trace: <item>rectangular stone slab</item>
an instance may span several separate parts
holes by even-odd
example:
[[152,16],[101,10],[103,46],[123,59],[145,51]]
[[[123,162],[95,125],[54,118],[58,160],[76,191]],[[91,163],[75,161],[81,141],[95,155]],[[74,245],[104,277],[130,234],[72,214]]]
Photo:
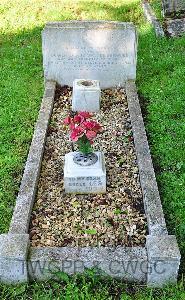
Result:
[[101,88],[106,88],[121,85],[128,79],[132,79],[135,80],[136,76],[137,41],[137,37],[135,27],[132,23],[114,22],[108,21],[68,21],[64,22],[57,22],[47,23],[47,24],[42,33],[42,40],[43,62],[45,79],[57,81],[59,84],[72,86],[74,79],[79,78],[83,78],[99,80]]
[[185,11],[185,0],[162,0],[163,10],[163,12],[165,16],[169,15],[173,13],[177,13],[183,11]]
[[16,284],[22,282],[28,282],[27,258],[29,246],[29,234],[1,234],[0,237],[0,281],[6,283]]
[[103,247],[86,247],[82,248],[72,247],[59,247],[61,248],[53,247],[47,247],[43,248],[30,248],[30,255],[28,261],[28,269],[29,277],[33,280],[45,280],[56,277],[55,273],[61,271],[71,275],[78,272],[81,273],[88,269],[94,268],[99,270],[100,274],[104,275],[107,274],[112,277],[119,278],[130,281],[141,282],[146,282],[147,270],[147,266],[148,266],[146,249],[143,247]]

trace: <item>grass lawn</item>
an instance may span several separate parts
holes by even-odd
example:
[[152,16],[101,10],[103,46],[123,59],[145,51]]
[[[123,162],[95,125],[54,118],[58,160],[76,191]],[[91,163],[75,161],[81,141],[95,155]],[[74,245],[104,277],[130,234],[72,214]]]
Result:
[[155,13],[155,14],[158,19],[158,20],[163,21],[162,8],[162,0],[151,0],[147,1],[149,2],[152,8]]
[[[35,122],[37,118],[43,92],[42,53],[41,55],[41,31],[46,21],[78,19],[102,19],[122,21],[132,21],[137,25],[139,34],[137,84],[155,168],[164,211],[168,227],[169,233],[177,236],[183,258],[181,266],[181,274],[184,274],[185,242],[185,198],[183,188],[185,184],[185,82],[185,37],[174,39],[156,39],[153,30],[145,21],[139,0],[55,0],[1,0],[0,9],[1,18],[0,23],[1,36],[0,41],[0,139],[0,233],[7,232],[11,218],[25,162],[32,136]],[[103,280],[89,275],[85,277],[64,278],[59,282],[34,283],[17,287],[9,287],[5,285],[0,285],[0,299],[134,299],[185,299],[185,291],[182,278],[176,287],[168,287],[162,290],[153,290],[136,287],[112,280]],[[151,1],[159,13],[159,1]]]

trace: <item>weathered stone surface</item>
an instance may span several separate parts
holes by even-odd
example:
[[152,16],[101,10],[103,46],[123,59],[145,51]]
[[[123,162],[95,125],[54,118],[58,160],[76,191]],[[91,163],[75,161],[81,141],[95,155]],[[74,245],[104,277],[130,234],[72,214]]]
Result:
[[40,168],[43,154],[48,124],[52,110],[55,92],[56,82],[46,82],[45,92],[41,106],[38,119],[34,133],[27,160],[22,180],[13,215],[9,231],[9,233],[27,233],[29,225],[31,212],[35,196],[36,189],[39,176],[40,172]]
[[27,234],[4,234],[0,235],[0,281],[7,283],[14,283],[25,282],[28,280],[27,263],[27,256],[29,244],[29,235]]
[[183,0],[162,0],[163,10],[164,15],[167,16],[173,13],[177,13],[183,11],[185,11],[185,1]]
[[147,279],[147,285],[149,286],[158,287],[166,285],[164,284],[174,283],[177,281],[177,277],[180,263],[180,258],[181,258],[179,250],[175,236],[171,235],[156,236],[152,236],[148,235],[146,242],[147,252],[148,256],[149,268]]
[[101,96],[100,84],[98,80],[94,80],[76,79],[73,83],[73,87],[72,106],[72,110],[75,111],[79,111],[98,112],[100,109],[100,94]]
[[166,29],[169,35],[173,37],[181,36],[181,35],[185,34],[185,18],[181,18],[183,19],[171,19],[173,20],[168,19],[165,21],[166,27]]
[[122,278],[131,281],[146,282],[147,266],[147,260],[146,249],[141,247],[128,248],[124,247],[109,248],[107,247],[96,247],[92,248],[88,247],[82,248],[69,248],[71,247],[53,248],[31,248],[30,256],[28,264],[29,275],[31,279],[37,279],[42,280],[53,277],[55,272],[62,271],[69,274],[73,274],[77,272],[82,272],[89,268],[98,268],[103,274],[107,274],[113,277]]
[[64,22],[56,22],[48,23],[42,33],[42,41],[43,61],[45,78],[49,80],[54,80],[61,84],[66,84],[72,86],[73,82],[76,78],[82,78],[99,80],[102,88],[112,87],[122,85],[127,79],[131,79],[135,80],[136,76],[137,39],[135,27],[132,23],[128,23],[105,21],[68,21]]
[[73,158],[76,152],[70,152],[65,155],[64,176],[64,182],[65,192],[68,193],[84,194],[87,193],[105,193],[106,191],[106,174],[104,156],[102,152],[96,152],[94,153],[98,156],[98,160],[95,164],[88,166],[81,166],[77,164],[73,161]]
[[154,27],[156,36],[161,37],[165,36],[164,35],[164,32],[162,26],[159,21],[156,17],[154,12],[151,7],[150,3],[146,1],[144,1],[143,0],[142,5],[144,12],[144,14],[146,18],[153,26]]
[[130,81],[131,82],[127,82],[126,89],[127,98],[129,110],[130,115],[131,119],[134,141],[139,169],[140,178],[141,186],[143,193],[143,199],[148,226],[149,234],[159,236],[167,233],[167,231],[163,212],[156,180],[151,158],[149,147],[146,134],[143,120],[138,97],[136,87],[134,82]]

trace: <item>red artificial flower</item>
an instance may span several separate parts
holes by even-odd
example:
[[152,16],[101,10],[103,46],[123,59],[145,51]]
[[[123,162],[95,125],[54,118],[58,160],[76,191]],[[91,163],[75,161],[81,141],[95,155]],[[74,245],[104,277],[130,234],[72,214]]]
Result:
[[64,121],[63,121],[65,125],[69,125],[71,122],[71,118],[69,116],[65,118]]
[[91,129],[95,126],[94,125],[93,121],[84,121],[83,124],[85,128],[90,130]]
[[97,132],[101,130],[101,128],[100,124],[96,123],[98,122],[91,120],[93,121],[87,121],[83,122],[83,124],[87,129],[96,131]]
[[75,128],[74,127],[73,131],[72,131],[70,136],[71,140],[75,142],[78,141],[79,138],[83,136],[84,132],[84,129],[81,127],[79,126]]
[[79,112],[79,115],[85,118],[86,119],[91,118],[89,117],[93,117],[91,116],[93,115],[88,112]]
[[94,123],[93,131],[94,129],[97,133],[98,132],[102,131],[101,125],[99,123],[95,122]]
[[75,124],[71,122],[71,124],[69,126],[70,130],[73,130],[75,128]]
[[70,130],[70,137],[73,142],[77,142],[79,139],[80,138],[87,138],[84,140],[84,144],[86,139],[91,143],[89,144],[93,144],[93,140],[96,136],[98,132],[99,132],[102,130],[100,125],[99,123],[95,121],[90,119],[93,115],[91,113],[87,112],[79,112],[72,116],[69,115],[69,116],[64,119],[64,124],[69,126]]
[[93,140],[96,136],[96,132],[91,130],[89,130],[86,132],[86,136],[88,140]]
[[84,120],[82,116],[78,115],[75,115],[73,119],[74,121],[74,123],[80,123],[84,121],[82,120]]

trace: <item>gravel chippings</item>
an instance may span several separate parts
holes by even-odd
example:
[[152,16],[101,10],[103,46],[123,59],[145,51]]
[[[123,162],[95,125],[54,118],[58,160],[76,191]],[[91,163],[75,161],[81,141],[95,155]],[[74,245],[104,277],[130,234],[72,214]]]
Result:
[[31,245],[36,247],[45,246],[59,247],[66,246],[115,246],[119,245],[132,246],[144,246],[147,227],[143,206],[142,195],[139,178],[136,157],[133,140],[129,113],[125,93],[123,89],[107,89],[102,91],[101,98],[101,112],[95,115],[95,119],[99,121],[103,127],[103,133],[98,136],[94,144],[94,149],[103,151],[105,155],[107,175],[107,193],[103,195],[96,194],[80,195],[75,195],[65,194],[63,186],[63,177],[64,155],[71,150],[71,143],[69,140],[69,132],[64,128],[62,120],[68,115],[71,105],[72,89],[66,86],[61,87],[57,87],[53,112],[49,126],[37,195],[31,218],[30,227],[30,231]]

